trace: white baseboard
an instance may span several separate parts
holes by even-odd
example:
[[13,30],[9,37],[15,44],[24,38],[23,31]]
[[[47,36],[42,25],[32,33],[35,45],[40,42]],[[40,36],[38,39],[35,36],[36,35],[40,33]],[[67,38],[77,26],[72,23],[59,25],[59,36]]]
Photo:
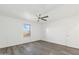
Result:
[[62,45],[73,48],[79,49],[79,47],[74,45],[70,46],[72,45],[70,45],[59,43],[53,42],[49,40],[42,40],[44,41],[57,44]]

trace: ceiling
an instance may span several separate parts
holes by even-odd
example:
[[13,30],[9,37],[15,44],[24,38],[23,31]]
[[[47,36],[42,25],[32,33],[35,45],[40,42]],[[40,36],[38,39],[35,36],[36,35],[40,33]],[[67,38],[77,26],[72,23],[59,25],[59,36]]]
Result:
[[[75,16],[79,14],[79,5],[72,5],[64,4],[66,5],[62,4],[1,4],[0,7],[0,14],[1,16],[5,16],[14,18],[18,17],[19,18],[23,18],[35,17],[37,16],[35,15],[40,13],[44,15],[48,15],[49,16],[48,20],[54,20],[52,21],[57,20],[64,18],[71,17]],[[27,17],[27,16],[28,16],[29,17]]]
[[54,10],[62,5],[51,4],[53,5],[49,4],[3,4],[1,5],[0,6],[0,15],[6,16],[14,18],[19,17],[17,18],[22,18],[20,17],[25,18],[26,18],[30,16],[33,17],[31,16],[35,17],[34,16],[36,17],[36,14],[40,14],[39,13],[43,14],[43,15],[48,13],[53,10]]

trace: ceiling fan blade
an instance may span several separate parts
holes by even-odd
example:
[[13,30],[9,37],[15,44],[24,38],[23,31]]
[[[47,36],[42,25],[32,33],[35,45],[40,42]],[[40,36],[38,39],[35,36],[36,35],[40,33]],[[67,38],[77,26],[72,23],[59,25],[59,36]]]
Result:
[[48,21],[46,19],[42,18],[41,19],[41,20],[46,21]]
[[45,17],[40,17],[43,18],[48,18],[48,16],[43,16]]

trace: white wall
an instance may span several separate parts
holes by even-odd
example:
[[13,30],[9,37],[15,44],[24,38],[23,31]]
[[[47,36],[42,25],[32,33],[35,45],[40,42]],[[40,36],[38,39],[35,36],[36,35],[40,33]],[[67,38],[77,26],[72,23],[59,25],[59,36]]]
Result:
[[54,10],[52,10],[52,11],[48,13],[49,17],[48,20],[49,22],[45,24],[44,25],[45,30],[44,28],[45,37],[44,35],[43,40],[55,43],[68,46],[72,47],[79,48],[79,7],[78,9],[79,5],[74,5],[70,4],[72,5],[63,5],[60,7]]
[[31,25],[31,37],[23,38],[23,26],[20,22],[19,24],[19,19],[14,19],[7,17],[0,16],[0,48],[11,46],[25,43],[34,41],[42,39],[41,38],[41,30],[40,26],[41,28],[40,24],[35,23],[31,22],[25,21],[25,23],[30,23]]
[[45,32],[46,36],[44,37],[47,37],[43,40],[55,43],[64,45],[72,47],[79,48],[79,16],[73,16],[75,17],[70,17],[56,21],[57,22],[53,22],[53,21],[44,26],[45,28]]

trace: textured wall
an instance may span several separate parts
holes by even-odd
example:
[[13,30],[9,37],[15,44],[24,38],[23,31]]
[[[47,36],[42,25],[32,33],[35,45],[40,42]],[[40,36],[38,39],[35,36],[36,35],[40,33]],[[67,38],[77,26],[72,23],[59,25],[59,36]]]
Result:
[[0,48],[4,47],[8,47],[9,46],[21,44],[34,41],[39,40],[41,36],[39,35],[41,34],[40,29],[40,24],[35,23],[26,21],[23,22],[26,23],[32,24],[31,25],[31,36],[24,38],[23,37],[23,24],[19,22],[19,19],[14,19],[6,17],[0,16]]
[[73,17],[67,18],[59,20],[60,21],[53,22],[53,21],[46,25],[45,28],[46,26],[45,32],[46,30],[45,34],[46,32],[46,38],[48,39],[44,39],[47,41],[56,43],[69,46],[77,48],[79,48],[79,16],[75,16]]

